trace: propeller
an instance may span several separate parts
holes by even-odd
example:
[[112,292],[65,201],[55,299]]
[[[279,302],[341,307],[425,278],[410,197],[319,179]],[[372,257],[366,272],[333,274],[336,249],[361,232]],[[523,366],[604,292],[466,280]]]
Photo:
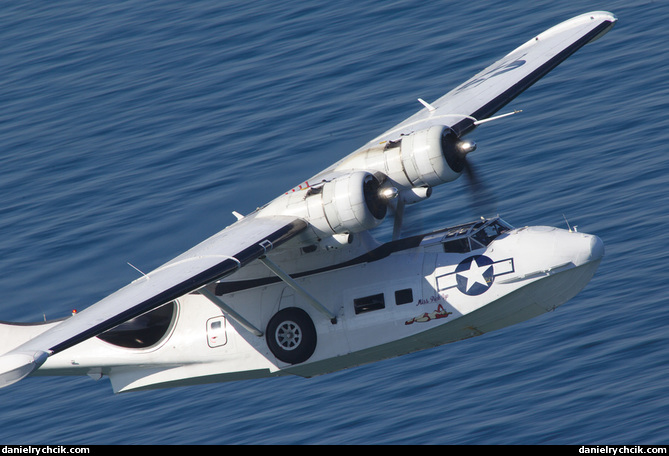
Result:
[[393,240],[399,239],[403,221],[405,203],[399,191],[396,187],[387,187],[379,189],[379,197],[383,199],[393,214],[394,223],[393,226]]
[[475,142],[471,140],[464,140],[457,136],[454,132],[451,131],[442,137],[442,146],[445,159],[451,168],[456,172],[464,172],[467,179],[467,184],[470,190],[470,194],[472,209],[477,216],[490,216],[496,214],[497,210],[496,200],[493,194],[484,184],[468,157],[471,152],[475,151],[477,147]]
[[386,202],[394,218],[393,229],[393,235],[392,239],[396,240],[400,238],[404,220],[406,204],[413,204],[429,198],[432,193],[432,188],[428,187],[418,187],[410,189],[406,189],[401,191],[394,187],[385,187],[380,191],[380,195]]
[[[443,156],[451,169],[457,173],[465,173],[469,190],[472,210],[475,216],[494,216],[497,212],[497,204],[494,195],[485,185],[469,159],[468,155],[476,150],[476,143],[471,140],[462,139],[451,130],[447,130],[441,139]],[[394,217],[393,240],[400,239],[406,205],[429,197],[432,189],[427,187],[411,189],[400,191],[395,187],[384,185],[386,176],[376,176],[379,180],[373,191],[378,192],[375,199],[378,207],[387,206],[392,212]],[[406,192],[413,192],[421,189],[425,191],[425,195],[411,194]]]

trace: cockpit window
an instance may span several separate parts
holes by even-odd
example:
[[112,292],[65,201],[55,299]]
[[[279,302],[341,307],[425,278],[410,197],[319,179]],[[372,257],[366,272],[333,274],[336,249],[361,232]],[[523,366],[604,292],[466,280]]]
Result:
[[465,253],[471,250],[469,243],[469,238],[460,238],[449,241],[443,242],[443,249],[445,253]]
[[472,233],[472,238],[474,239],[484,246],[488,245],[501,234],[509,230],[509,228],[497,220],[485,226],[481,229],[473,234]]
[[145,348],[156,344],[164,337],[170,328],[176,308],[176,302],[172,301],[146,313],[125,322],[97,336],[100,339],[111,344],[127,348]]
[[444,238],[460,237],[468,234],[472,229],[474,227],[480,224],[482,222],[475,222],[471,223],[465,224],[446,229],[445,235],[444,233]]
[[445,253],[466,253],[480,248],[484,248],[500,235],[512,229],[510,225],[508,225],[500,219],[494,219],[479,221],[457,226],[446,230],[442,239],[443,249]]

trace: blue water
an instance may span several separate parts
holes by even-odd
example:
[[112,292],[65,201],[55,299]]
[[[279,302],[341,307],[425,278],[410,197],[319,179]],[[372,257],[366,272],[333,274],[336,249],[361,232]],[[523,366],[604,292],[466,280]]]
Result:
[[[416,98],[435,99],[513,48],[555,23],[587,11],[603,9],[616,13],[620,22],[607,36],[577,53],[509,106],[524,113],[480,127],[472,136],[480,146],[473,160],[497,196],[501,216],[516,226],[544,224],[566,227],[565,220],[605,240],[607,254],[595,278],[580,295],[553,313],[492,334],[399,358],[312,379],[284,378],[114,395],[107,381],[85,378],[30,378],[0,392],[0,444],[667,444],[669,439],[669,308],[665,292],[669,210],[669,57],[669,5],[659,1],[382,2],[156,1],[5,2],[0,11],[0,320],[29,321],[65,316],[74,308],[84,308],[137,276],[127,261],[147,271],[234,221],[230,211],[248,212],[335,161],[419,109]],[[466,187],[459,181],[435,190],[435,195],[412,214],[412,230],[428,230],[472,219]]]

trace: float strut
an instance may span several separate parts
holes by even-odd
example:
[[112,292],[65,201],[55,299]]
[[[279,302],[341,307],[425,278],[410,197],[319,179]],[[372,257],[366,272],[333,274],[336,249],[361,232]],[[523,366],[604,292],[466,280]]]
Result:
[[331,312],[303,288],[291,277],[281,269],[273,262],[265,256],[259,258],[262,263],[290,287],[307,300],[314,308],[328,317],[332,324],[337,324],[337,317]]

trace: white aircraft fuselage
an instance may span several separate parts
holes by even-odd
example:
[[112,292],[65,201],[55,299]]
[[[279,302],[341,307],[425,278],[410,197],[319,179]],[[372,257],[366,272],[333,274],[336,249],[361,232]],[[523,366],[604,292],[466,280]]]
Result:
[[[279,279],[258,260],[230,279],[214,284],[208,289],[239,315],[246,327],[201,293],[192,293],[99,336],[88,340],[49,358],[33,375],[88,375],[94,378],[109,376],[115,392],[292,374],[310,377],[484,334],[551,311],[576,295],[590,281],[604,253],[602,241],[596,236],[549,227],[528,227],[515,229],[496,218],[378,245],[366,232],[336,250],[285,249],[285,257],[276,254],[273,260],[292,275],[299,286],[337,317],[331,320],[298,292]],[[286,321],[269,325],[281,309],[300,309],[313,324],[313,334],[302,326],[298,334],[291,334],[291,321],[300,316],[286,315]],[[293,345],[311,348],[301,359],[291,358]],[[35,324],[33,332],[40,333],[56,323]],[[268,341],[276,341],[273,350]]]

